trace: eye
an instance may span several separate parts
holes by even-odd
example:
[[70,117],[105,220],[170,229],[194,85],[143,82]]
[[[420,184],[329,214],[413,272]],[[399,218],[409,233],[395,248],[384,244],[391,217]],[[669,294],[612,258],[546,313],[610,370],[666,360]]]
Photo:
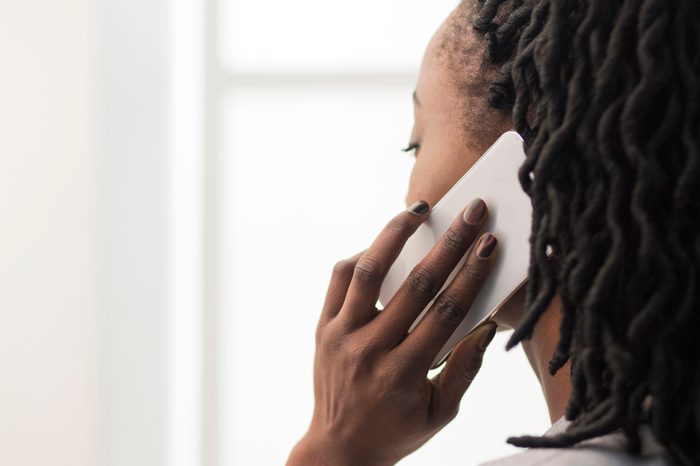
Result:
[[413,153],[414,158],[417,154],[418,149],[420,148],[420,144],[418,143],[410,143],[407,148],[402,149],[402,152],[407,152],[405,153],[413,152]]

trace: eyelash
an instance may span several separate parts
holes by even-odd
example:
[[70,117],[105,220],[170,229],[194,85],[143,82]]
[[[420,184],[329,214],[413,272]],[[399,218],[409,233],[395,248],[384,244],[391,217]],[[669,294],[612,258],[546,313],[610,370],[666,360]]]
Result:
[[409,153],[409,152],[413,152],[413,155],[415,158],[417,150],[420,148],[420,144],[416,143],[410,143],[409,146],[403,149],[402,148],[402,152]]

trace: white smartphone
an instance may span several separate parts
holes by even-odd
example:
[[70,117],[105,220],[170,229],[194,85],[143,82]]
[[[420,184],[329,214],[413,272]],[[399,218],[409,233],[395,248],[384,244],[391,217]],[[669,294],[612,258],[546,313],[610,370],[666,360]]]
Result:
[[[465,318],[438,354],[433,363],[433,369],[443,363],[453,348],[478,325],[495,314],[499,309],[520,287],[527,279],[529,261],[532,208],[530,199],[522,189],[518,179],[518,170],[525,159],[522,138],[515,131],[508,131],[501,136],[432,209],[430,216],[417,230],[407,242],[386,276],[380,292],[379,303],[383,308],[394,295],[413,269],[426,255],[470,201],[477,197],[483,198],[488,208],[488,218],[482,230],[493,232],[498,240],[498,251],[494,266]],[[468,250],[446,281],[440,292],[447,287],[464,263],[469,252]],[[426,307],[408,331],[412,331],[433,303],[434,299]],[[478,236],[473,243],[472,248],[478,241]]]

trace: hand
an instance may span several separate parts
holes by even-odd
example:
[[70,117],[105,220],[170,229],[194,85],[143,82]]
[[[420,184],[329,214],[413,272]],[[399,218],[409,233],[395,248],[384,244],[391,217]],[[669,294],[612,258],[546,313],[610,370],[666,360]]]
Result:
[[314,371],[315,407],[310,428],[291,453],[288,465],[390,465],[417,449],[440,430],[457,415],[461,399],[480,367],[483,353],[496,332],[496,324],[488,322],[468,336],[454,349],[442,371],[430,380],[427,375],[434,358],[466,315],[490,270],[495,256],[496,237],[485,233],[470,253],[461,271],[435,301],[425,316],[411,333],[407,334],[409,327],[438,292],[475,239],[487,215],[487,209],[482,200],[475,200],[454,222],[424,259],[416,266],[395,295],[380,313],[375,307],[383,280],[408,239],[429,215],[428,203],[419,203],[391,220],[367,250],[335,265],[316,333],[316,350]]

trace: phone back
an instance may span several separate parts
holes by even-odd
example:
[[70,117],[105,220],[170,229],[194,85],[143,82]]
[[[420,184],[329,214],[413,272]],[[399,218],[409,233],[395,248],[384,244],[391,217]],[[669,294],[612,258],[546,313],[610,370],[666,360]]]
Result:
[[[482,230],[493,232],[498,239],[498,251],[494,266],[466,317],[444,346],[434,361],[433,367],[437,367],[445,360],[449,353],[467,334],[497,311],[527,278],[532,210],[530,199],[522,189],[518,179],[518,169],[525,159],[522,140],[518,133],[510,131],[502,135],[433,208],[429,217],[406,243],[401,253],[389,271],[380,292],[379,302],[384,308],[412,270],[426,255],[470,201],[479,196],[488,206],[489,216]],[[448,285],[465,262],[468,251],[448,278],[440,292]],[[424,309],[409,331],[413,329],[433,303],[434,299]]]

